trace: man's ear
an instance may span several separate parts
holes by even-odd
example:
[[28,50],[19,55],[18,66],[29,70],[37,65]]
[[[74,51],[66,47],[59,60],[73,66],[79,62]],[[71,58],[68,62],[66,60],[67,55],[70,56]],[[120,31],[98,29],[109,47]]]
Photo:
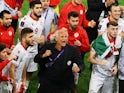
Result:
[[21,38],[21,42],[25,42],[26,40],[25,41],[25,36]]
[[31,14],[33,12],[33,8],[30,8]]

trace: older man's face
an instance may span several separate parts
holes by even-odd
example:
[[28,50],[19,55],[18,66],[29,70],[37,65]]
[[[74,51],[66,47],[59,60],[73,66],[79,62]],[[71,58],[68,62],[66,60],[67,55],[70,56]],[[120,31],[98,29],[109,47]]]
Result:
[[57,44],[63,47],[66,46],[68,39],[68,35],[67,31],[60,31],[59,33],[58,31],[58,36],[56,38]]

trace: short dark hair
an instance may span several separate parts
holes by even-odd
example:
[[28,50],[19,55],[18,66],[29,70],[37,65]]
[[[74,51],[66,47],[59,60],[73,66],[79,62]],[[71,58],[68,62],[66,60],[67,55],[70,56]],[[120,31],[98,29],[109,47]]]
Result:
[[30,2],[30,8],[32,8],[37,4],[43,4],[39,1],[41,0],[32,0],[34,1]]
[[4,10],[0,12],[0,18],[2,18],[3,20],[4,14],[11,14],[8,10]]
[[29,28],[23,28],[21,32],[20,38],[21,37],[22,38],[28,34],[31,33],[33,33],[33,30]]
[[111,4],[110,7],[109,5],[107,9],[109,10],[107,11],[111,11],[113,6],[120,6],[116,3]]
[[6,45],[1,43],[0,44],[0,52],[4,50],[6,47]]
[[114,26],[118,26],[118,23],[114,21],[111,21],[107,23],[107,27],[111,26],[110,25]]
[[68,19],[70,19],[70,17],[79,17],[79,15],[76,11],[72,11],[68,13]]

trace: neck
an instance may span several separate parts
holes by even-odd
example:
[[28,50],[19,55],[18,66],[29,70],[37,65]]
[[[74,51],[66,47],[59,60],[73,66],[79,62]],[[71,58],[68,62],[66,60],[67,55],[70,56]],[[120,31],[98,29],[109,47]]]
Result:
[[29,47],[28,46],[25,42],[21,42],[22,46],[26,49],[25,50]]
[[35,15],[31,13],[31,15],[30,15],[32,19],[36,20],[40,19],[39,18],[35,16]]
[[110,20],[113,21],[118,22],[119,19],[115,19],[110,16]]
[[79,5],[75,3],[74,0],[72,0],[72,4],[75,6],[77,6]]
[[107,35],[110,41],[111,39],[111,41],[115,40],[115,37],[113,37],[108,34]]
[[61,46],[57,44],[56,43],[55,48],[59,51],[63,50],[62,49],[62,46]]
[[70,26],[70,30],[73,31],[75,31],[77,29]]

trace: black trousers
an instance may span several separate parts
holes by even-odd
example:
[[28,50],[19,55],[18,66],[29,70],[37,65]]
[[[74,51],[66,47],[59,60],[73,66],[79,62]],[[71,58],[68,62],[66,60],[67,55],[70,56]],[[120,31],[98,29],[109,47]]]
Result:
[[70,93],[71,88],[68,88],[63,85],[57,84],[57,85],[52,82],[51,84],[51,82],[47,80],[42,78],[39,82],[40,84],[40,86],[37,92],[38,93]]
[[124,93],[124,80],[120,80],[119,78],[119,93]]
[[46,86],[40,86],[37,92],[38,93],[69,93],[69,89],[65,89],[55,88],[52,87],[52,88],[48,85]]

